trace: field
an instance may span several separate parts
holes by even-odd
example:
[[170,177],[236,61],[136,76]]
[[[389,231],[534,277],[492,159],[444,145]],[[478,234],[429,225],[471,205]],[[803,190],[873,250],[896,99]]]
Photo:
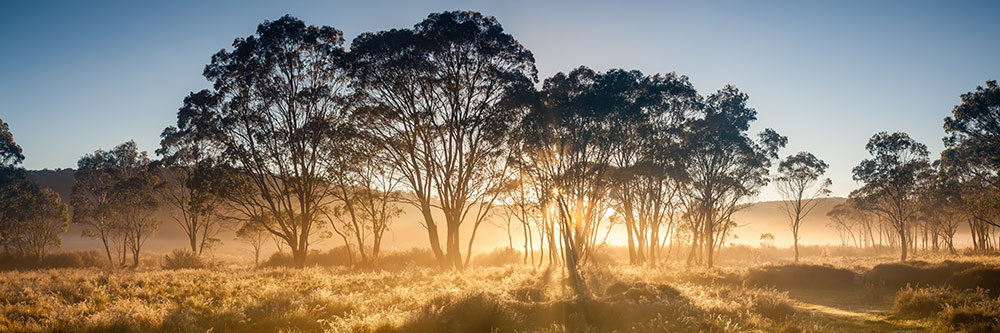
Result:
[[567,287],[561,268],[518,265],[472,268],[459,272],[420,267],[360,271],[333,267],[245,269],[235,266],[206,269],[106,271],[94,268],[0,272],[0,331],[99,331],[228,332],[232,331],[437,332],[539,331],[543,332],[748,331],[995,331],[1000,307],[995,295],[981,289],[963,290],[952,285],[954,277],[945,285],[897,286],[891,270],[909,266],[928,272],[945,268],[994,267],[995,259],[981,258],[875,266],[877,260],[841,262],[837,266],[791,265],[704,269],[673,265],[664,267],[590,266],[583,271],[587,290],[579,293]]

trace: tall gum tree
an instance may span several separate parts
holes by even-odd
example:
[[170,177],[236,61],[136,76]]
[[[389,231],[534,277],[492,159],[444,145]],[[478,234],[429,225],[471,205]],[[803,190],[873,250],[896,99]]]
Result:
[[219,50],[205,68],[204,76],[214,83],[213,89],[191,94],[178,114],[178,130],[205,136],[221,148],[221,161],[243,185],[228,192],[224,200],[229,216],[246,223],[260,223],[263,228],[289,246],[296,267],[303,268],[311,237],[320,225],[316,223],[323,208],[328,203],[331,187],[325,178],[323,159],[328,156],[329,140],[336,137],[329,132],[345,120],[348,109],[345,99],[347,82],[343,68],[344,53],[342,32],[329,26],[308,26],[296,18],[285,16],[275,21],[264,21],[253,36],[235,39],[232,50]]
[[[369,116],[372,132],[388,150],[388,158],[404,179],[405,189],[413,193],[411,204],[421,212],[432,250],[444,267],[463,268],[459,229],[467,220],[478,226],[488,215],[503,186],[506,167],[506,146],[502,144],[518,120],[522,107],[512,102],[512,97],[532,90],[536,77],[533,55],[502,28],[497,19],[475,12],[455,11],[432,14],[412,28],[361,34],[351,44],[351,73],[364,111]],[[443,213],[446,230],[445,249],[441,246],[435,212]]]
[[783,200],[781,206],[789,218],[789,224],[792,231],[795,256],[795,261],[799,262],[799,232],[802,221],[819,203],[816,199],[830,195],[829,187],[832,183],[829,178],[820,179],[827,169],[828,164],[808,152],[800,152],[795,155],[789,155],[778,164],[778,175],[775,180],[779,193]]
[[734,213],[744,206],[746,200],[754,197],[769,180],[769,169],[773,161],[778,159],[777,151],[787,143],[787,138],[770,129],[763,130],[756,141],[748,135],[751,122],[756,120],[756,110],[747,105],[748,95],[741,92],[734,86],[727,86],[717,92],[708,96],[698,108],[698,113],[687,122],[686,138],[688,160],[685,164],[690,180],[685,191],[689,219],[697,226],[692,230],[699,244],[692,246],[689,264],[695,257],[699,246],[704,249],[707,267],[713,267],[715,249],[722,246],[727,236],[731,235],[733,224],[731,218]]
[[888,133],[881,132],[874,135],[865,146],[871,157],[864,160],[853,169],[853,178],[862,183],[862,187],[852,192],[850,196],[862,207],[878,214],[897,234],[901,249],[900,260],[904,262],[907,258],[907,229],[919,211],[919,200],[921,174],[929,171],[930,163],[928,158],[929,154],[926,145],[919,143],[903,132]]

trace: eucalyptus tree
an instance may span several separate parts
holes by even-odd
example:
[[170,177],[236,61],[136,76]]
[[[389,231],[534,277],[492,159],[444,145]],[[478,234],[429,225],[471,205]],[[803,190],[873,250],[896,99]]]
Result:
[[945,119],[944,126],[947,136],[943,139],[948,150],[944,155],[944,163],[958,165],[991,187],[995,193],[1000,189],[1000,88],[996,81],[987,81],[985,87],[980,86],[974,91],[961,95],[962,103],[954,107],[952,115]]
[[113,179],[112,191],[114,200],[112,214],[118,221],[123,243],[122,263],[124,264],[126,251],[132,255],[132,267],[138,267],[141,250],[145,243],[158,229],[159,221],[154,218],[153,213],[158,209],[160,204],[158,194],[162,185],[159,177],[157,168],[148,157],[147,152],[140,152],[134,141],[129,141],[113,148],[110,152],[113,157],[113,166],[110,171]]
[[890,133],[881,132],[874,135],[865,146],[871,157],[864,160],[853,169],[853,178],[862,183],[862,187],[852,192],[851,197],[856,199],[861,206],[878,214],[897,233],[901,251],[901,260],[905,261],[907,257],[907,230],[919,210],[920,183],[922,175],[927,173],[930,168],[929,153],[926,146],[912,139],[908,134],[901,132]]
[[240,240],[250,245],[254,256],[254,264],[255,268],[259,264],[260,254],[264,245],[268,240],[269,233],[258,223],[246,223],[236,230],[236,239]]
[[799,251],[798,246],[800,226],[804,218],[820,203],[816,199],[830,195],[829,187],[832,183],[829,178],[821,179],[829,165],[809,152],[800,152],[795,155],[790,155],[780,162],[778,166],[778,175],[775,179],[778,191],[782,198],[782,209],[788,216],[793,237],[793,245],[796,263],[799,259]]
[[23,161],[24,157],[22,149],[14,140],[13,135],[10,131],[9,124],[0,119],[0,167],[12,167],[17,165]]
[[112,248],[118,246],[119,264],[124,265],[128,253],[133,255],[133,265],[137,267],[142,246],[158,227],[158,221],[152,217],[159,204],[156,195],[160,182],[156,168],[145,152],[140,152],[134,140],[119,145],[108,151],[99,150],[81,157],[75,174],[71,202],[73,209],[73,222],[84,226],[83,235],[100,239],[104,247],[110,264],[113,265]]
[[580,67],[568,73],[559,73],[545,80],[541,94],[541,101],[524,120],[521,137],[525,145],[522,152],[522,164],[540,186],[540,192],[544,194],[539,203],[557,224],[553,231],[558,232],[557,236],[563,260],[575,288],[583,288],[577,267],[585,259],[590,251],[604,216],[610,206],[608,196],[613,184],[611,164],[614,154],[611,138],[613,129],[610,125],[613,114],[608,108],[597,107],[599,86],[602,74],[585,67]]
[[231,50],[219,50],[205,68],[204,76],[214,84],[212,89],[190,94],[178,115],[178,131],[203,136],[220,148],[220,163],[232,171],[233,179],[240,179],[244,185],[227,191],[224,201],[228,216],[247,223],[260,223],[263,228],[289,246],[296,267],[303,268],[309,247],[310,238],[321,225],[316,224],[333,188],[325,178],[324,160],[329,154],[329,141],[336,137],[329,132],[343,122],[347,113],[347,80],[343,65],[344,56],[342,32],[329,26],[308,26],[296,18],[285,16],[275,21],[266,21],[258,26],[255,35],[236,39]]
[[[412,28],[361,34],[352,42],[350,57],[353,82],[360,98],[360,112],[368,116],[371,131],[381,145],[387,147],[387,157],[404,181],[405,189],[413,193],[411,204],[421,212],[432,250],[442,265],[456,268],[464,266],[461,254],[459,228],[467,221],[479,225],[488,215],[494,202],[500,194],[506,167],[506,146],[502,144],[514,127],[523,108],[511,101],[513,97],[532,90],[536,75],[533,55],[502,28],[497,19],[475,12],[456,11],[432,14]],[[438,235],[438,223],[433,216],[436,209],[443,213],[447,230],[444,251]]]
[[735,226],[731,218],[734,213],[743,207],[747,200],[757,195],[760,189],[770,181],[769,169],[773,161],[778,159],[777,151],[787,143],[787,138],[770,129],[759,132],[757,141],[747,135],[751,122],[756,120],[756,110],[746,105],[749,96],[733,86],[727,86],[706,98],[697,111],[697,115],[687,121],[685,134],[688,138],[683,140],[688,156],[686,167],[690,180],[685,190],[689,218],[698,224],[692,231],[696,236],[688,259],[694,258],[697,251],[703,250],[708,268],[713,265],[715,249],[722,246],[723,242]]
[[14,223],[10,232],[9,246],[16,250],[19,255],[41,260],[49,249],[60,248],[62,244],[61,235],[68,229],[69,217],[67,206],[56,192],[47,188],[41,188],[36,185],[23,199],[25,206],[30,212]]
[[6,246],[11,236],[9,231],[13,228],[14,221],[21,219],[28,213],[24,200],[27,193],[31,193],[35,184],[28,179],[26,171],[18,165],[24,160],[21,146],[16,143],[7,123],[0,120],[0,242]]
[[352,247],[356,248],[362,265],[370,265],[378,258],[384,236],[394,219],[403,212],[397,205],[403,195],[398,189],[400,181],[397,172],[387,160],[385,149],[376,144],[368,135],[358,128],[346,128],[341,131],[342,140],[337,140],[341,146],[330,151],[337,152],[326,160],[329,180],[334,188],[331,195],[337,199],[336,206],[328,207],[324,213],[334,230],[344,241],[352,258]]
[[[163,200],[171,206],[173,218],[185,233],[192,253],[200,255],[211,242],[218,241],[217,235],[225,228],[225,220],[220,217],[217,211],[221,203],[218,163],[218,147],[214,147],[207,136],[183,131],[171,125],[161,133],[161,147],[155,152],[163,158],[158,162],[164,185],[160,187]],[[182,110],[179,112],[189,112],[193,110]],[[190,98],[199,98],[199,96],[191,96]],[[189,102],[184,105],[195,105]]]
[[106,253],[109,265],[114,265],[114,260],[112,256],[112,247],[121,240],[121,227],[114,215],[116,201],[114,189],[114,177],[111,171],[114,166],[114,157],[110,152],[103,150],[98,150],[92,153],[82,156],[77,163],[77,168],[74,174],[74,183],[71,196],[71,205],[73,209],[72,222],[83,226],[83,236],[100,239]]
[[613,153],[612,162],[615,184],[611,192],[616,212],[622,215],[628,236],[630,262],[634,264],[644,262],[656,253],[659,240],[659,228],[669,210],[673,207],[677,190],[678,162],[681,158],[679,129],[698,94],[685,77],[673,74],[646,76],[637,71],[611,70],[603,74],[589,102],[596,108],[605,108],[612,115],[608,117],[609,125],[616,129],[609,132]]
[[944,120],[944,126],[947,136],[943,139],[946,148],[942,155],[942,169],[954,180],[960,189],[953,198],[962,208],[963,215],[967,217],[973,237],[973,244],[976,251],[989,247],[988,234],[991,228],[1000,227],[1000,86],[992,80],[961,96],[962,103],[953,108],[952,115]]

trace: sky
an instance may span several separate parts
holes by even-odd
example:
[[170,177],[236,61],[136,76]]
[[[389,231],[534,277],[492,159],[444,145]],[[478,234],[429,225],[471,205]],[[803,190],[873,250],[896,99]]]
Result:
[[[142,150],[155,151],[162,129],[175,123],[176,112],[186,94],[210,86],[200,74],[214,52],[230,46],[234,38],[251,35],[259,23],[289,14],[313,25],[328,25],[343,31],[348,42],[362,32],[412,27],[430,13],[451,10],[472,10],[496,17],[508,32],[534,53],[540,79],[584,65],[600,71],[612,68],[636,69],[648,74],[674,72],[688,76],[703,96],[732,83],[748,94],[759,116],[751,131],[773,128],[790,139],[783,156],[806,150],[829,163],[833,195],[844,196],[859,185],[851,178],[851,169],[868,156],[863,145],[878,131],[905,131],[936,153],[941,151],[942,121],[960,101],[960,95],[1000,76],[1000,1],[970,2],[873,1],[791,2],[708,1],[690,2],[648,1],[430,1],[287,2],[161,1],[97,2],[75,1],[0,1],[0,119],[7,123],[26,157],[23,166],[29,169],[73,168],[80,156],[134,139]],[[770,187],[761,193],[759,200],[777,200],[777,193]]]

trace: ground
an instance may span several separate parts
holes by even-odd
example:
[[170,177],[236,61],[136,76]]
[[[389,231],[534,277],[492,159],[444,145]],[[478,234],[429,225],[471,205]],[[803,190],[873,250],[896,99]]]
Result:
[[748,283],[747,268],[729,267],[708,269],[674,266],[653,268],[618,266],[589,267],[584,270],[585,290],[569,288],[561,268],[511,265],[501,267],[473,268],[460,272],[415,267],[395,270],[352,271],[343,268],[269,269],[220,268],[191,270],[104,271],[97,269],[56,269],[0,273],[0,331],[258,331],[355,331],[366,332],[419,331],[432,332],[463,331],[639,331],[919,331],[940,330],[934,318],[905,318],[893,313],[895,289],[865,287],[838,289],[784,289]]

